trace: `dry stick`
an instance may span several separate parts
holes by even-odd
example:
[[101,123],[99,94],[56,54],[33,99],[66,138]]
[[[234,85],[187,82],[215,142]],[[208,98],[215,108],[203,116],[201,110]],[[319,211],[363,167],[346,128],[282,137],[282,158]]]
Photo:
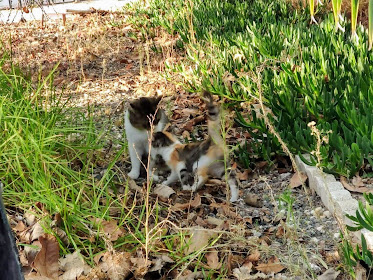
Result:
[[[265,64],[263,64],[256,68],[257,77],[253,72],[250,76],[254,83],[256,83],[257,87],[257,92],[259,96],[259,98],[250,93],[250,90],[245,86],[241,83],[242,88],[253,98],[259,101],[260,106],[263,113],[262,116],[264,120],[266,125],[271,133],[275,136],[281,145],[281,146],[283,150],[289,157],[291,161],[292,165],[293,168],[297,175],[301,178],[299,169],[298,168],[295,159],[285,143],[282,139],[281,137],[275,129],[270,121],[267,116],[263,102],[263,98],[261,84],[261,73],[264,69]],[[309,192],[306,187],[304,183],[305,182],[302,182],[302,186],[307,196],[308,201],[312,206],[312,202],[309,197]]]

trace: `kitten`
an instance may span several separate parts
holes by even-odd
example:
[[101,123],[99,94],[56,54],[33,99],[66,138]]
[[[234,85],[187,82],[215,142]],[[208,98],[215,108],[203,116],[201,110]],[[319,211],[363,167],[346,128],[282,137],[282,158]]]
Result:
[[[203,96],[207,106],[208,116],[208,138],[201,142],[185,144],[181,144],[174,135],[166,131],[159,131],[153,134],[151,156],[154,158],[160,155],[164,160],[167,166],[171,169],[171,173],[164,184],[168,185],[177,181],[181,183],[183,190],[190,190],[195,191],[204,185],[208,178],[212,177],[219,178],[223,178],[225,173],[224,154],[224,141],[220,132],[220,117],[219,110],[214,101],[210,93],[204,92]],[[230,176],[227,183],[229,184],[231,192],[231,197],[230,201],[233,202],[238,199],[238,189],[234,177]]]
[[[129,178],[136,179],[140,176],[141,163],[141,159],[148,154],[149,150],[150,124],[150,120],[153,120],[154,132],[161,131],[163,130],[168,121],[166,114],[162,109],[158,109],[158,105],[162,97],[140,97],[142,98],[132,101],[129,105],[129,107],[125,114],[125,128],[131,163],[131,170],[128,174]],[[150,171],[152,170],[153,164],[151,160],[150,165]],[[156,175],[152,179],[157,180]]]

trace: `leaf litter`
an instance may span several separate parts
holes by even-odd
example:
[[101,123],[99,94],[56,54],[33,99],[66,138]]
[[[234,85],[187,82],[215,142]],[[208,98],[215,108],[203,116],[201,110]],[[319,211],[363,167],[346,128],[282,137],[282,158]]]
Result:
[[[182,190],[158,185],[152,192],[149,203],[159,206],[158,220],[150,216],[150,227],[155,228],[156,223],[164,223],[153,231],[152,250],[146,261],[143,246],[112,247],[132,235],[133,228],[128,225],[118,226],[117,211],[110,212],[113,216],[109,219],[92,218],[97,227],[91,228],[92,236],[82,236],[82,239],[95,241],[95,233],[100,232],[107,245],[105,250],[94,248],[94,265],[90,268],[84,260],[90,257],[75,250],[61,237],[66,236],[60,216],[51,225],[55,233],[71,252],[60,258],[58,242],[54,236],[45,233],[41,222],[34,214],[20,213],[21,221],[13,216],[9,219],[16,221],[13,229],[19,242],[31,245],[20,248],[21,261],[28,279],[142,279],[162,279],[165,275],[172,279],[204,279],[202,268],[212,270],[217,275],[224,271],[227,279],[268,279],[275,276],[288,278],[300,272],[293,263],[305,263],[297,247],[300,243],[307,251],[307,261],[318,267],[313,273],[322,274],[323,266],[317,259],[323,259],[329,266],[338,267],[339,260],[334,257],[338,240],[338,228],[333,218],[317,201],[310,203],[307,196],[301,188],[296,188],[307,179],[292,177],[290,168],[276,168],[276,164],[269,168],[268,162],[258,160],[255,170],[244,168],[233,162],[241,188],[243,200],[235,204],[226,203],[226,191],[224,182],[216,179],[206,183],[206,187],[193,194]],[[95,107],[94,117],[97,122],[97,129],[105,128],[106,119],[110,119],[114,124],[107,133],[105,148],[97,156],[95,176],[98,178],[120,147],[123,131],[123,111],[129,98],[160,93],[166,96],[163,101],[169,108],[173,132],[189,141],[204,139],[206,132],[204,104],[196,93],[189,93],[159,75],[163,70],[164,61],[180,61],[183,55],[174,50],[172,57],[165,57],[150,51],[150,64],[145,67],[141,57],[146,45],[134,37],[140,37],[138,31],[126,21],[128,15],[120,13],[109,13],[105,15],[93,14],[82,17],[78,15],[67,21],[65,28],[61,28],[61,22],[49,22],[42,31],[35,22],[4,26],[1,36],[11,33],[13,40],[7,48],[12,49],[15,62],[32,73],[40,73],[44,76],[60,61],[54,81],[58,91],[64,92],[68,105],[83,109],[89,104]],[[129,179],[129,188],[124,206],[135,205],[133,216],[138,219],[145,194],[142,180],[135,182]],[[298,226],[300,232],[294,233],[294,221],[287,214],[287,207],[279,198],[290,184],[292,196],[296,197],[293,214],[300,218]],[[227,139],[230,144],[247,139],[247,133],[236,127],[227,127]],[[116,165],[127,172],[130,166],[124,155]],[[159,31],[169,43],[166,47],[172,50],[176,38]],[[363,187],[357,177],[353,183],[354,188]],[[300,267],[300,271],[307,271],[307,267]],[[189,255],[188,261],[179,261]],[[299,277],[312,273],[303,272]],[[117,26],[107,23],[116,22]],[[290,245],[299,242],[295,247]],[[10,40],[2,40],[8,44]]]

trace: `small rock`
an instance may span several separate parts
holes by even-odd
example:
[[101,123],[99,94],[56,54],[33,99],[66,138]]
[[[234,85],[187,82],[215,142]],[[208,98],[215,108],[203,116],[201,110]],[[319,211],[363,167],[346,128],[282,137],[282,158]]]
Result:
[[314,214],[316,217],[320,217],[322,215],[323,211],[322,207],[318,207],[314,209]]
[[317,265],[312,263],[310,263],[310,266],[313,271],[317,273],[320,272],[321,272],[321,268]]
[[340,234],[341,233],[337,232],[333,234],[333,236],[335,239],[339,239],[340,238]]
[[320,226],[316,228],[316,230],[322,233],[324,232],[324,230],[323,226]]
[[318,244],[319,243],[319,239],[315,237],[313,237],[309,240],[313,243]]
[[332,216],[331,215],[330,211],[324,211],[323,215],[328,218]]

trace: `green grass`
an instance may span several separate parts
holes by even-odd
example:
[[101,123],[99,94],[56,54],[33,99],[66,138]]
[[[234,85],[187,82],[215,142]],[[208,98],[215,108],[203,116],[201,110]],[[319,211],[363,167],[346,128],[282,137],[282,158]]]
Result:
[[[237,109],[237,122],[248,130],[252,136],[246,150],[242,148],[238,154],[245,167],[255,167],[255,158],[261,157],[271,163],[275,154],[282,154],[282,148],[277,138],[268,132],[267,125],[253,108],[249,113],[241,111],[240,102],[257,102],[261,90],[264,105],[272,110],[273,115],[268,115],[270,121],[292,153],[311,153],[317,149],[317,140],[306,125],[315,120],[317,129],[329,139],[320,147],[320,156],[312,155],[310,164],[317,164],[327,172],[351,177],[362,170],[367,163],[373,164],[373,110],[372,65],[373,57],[366,44],[367,34],[357,27],[357,32],[360,39],[357,43],[350,42],[350,24],[345,25],[346,33],[336,31],[332,13],[320,14],[319,25],[309,25],[309,12],[295,10],[285,1],[242,1],[194,0],[192,18],[188,14],[182,0],[166,1],[154,0],[149,2],[149,8],[135,7],[133,22],[142,28],[145,38],[153,36],[160,27],[170,33],[179,35],[185,49],[185,60],[176,65],[168,65],[169,70],[178,72],[184,79],[184,87],[191,91],[206,89],[229,100],[229,105]],[[192,25],[194,34],[189,34]]]
[[[113,179],[115,174],[114,163],[123,152],[124,148],[118,152],[101,180],[93,179],[94,158],[93,154],[101,147],[100,140],[101,136],[96,129],[92,118],[73,108],[68,108],[53,91],[51,84],[53,73],[35,87],[16,67],[12,66],[10,59],[5,56],[0,60],[0,177],[5,186],[3,197],[7,208],[20,212],[31,212],[38,217],[46,231],[56,235],[60,243],[63,254],[78,250],[86,257],[88,262],[93,264],[93,257],[101,251],[106,250],[105,239],[101,238],[97,227],[92,227],[94,218],[99,218],[118,221],[118,226],[123,227],[125,222],[135,229],[135,234],[127,234],[120,238],[114,246],[122,246],[129,243],[132,249],[140,245],[134,238],[142,234],[141,217],[137,219],[134,211],[141,211],[142,206],[131,205],[126,194],[119,194],[115,192],[117,184],[126,186],[126,181],[120,182]],[[62,219],[61,229],[66,232],[69,244],[64,244],[59,238],[51,222],[55,214],[60,214]],[[45,91],[50,93],[48,97],[42,96]]]

